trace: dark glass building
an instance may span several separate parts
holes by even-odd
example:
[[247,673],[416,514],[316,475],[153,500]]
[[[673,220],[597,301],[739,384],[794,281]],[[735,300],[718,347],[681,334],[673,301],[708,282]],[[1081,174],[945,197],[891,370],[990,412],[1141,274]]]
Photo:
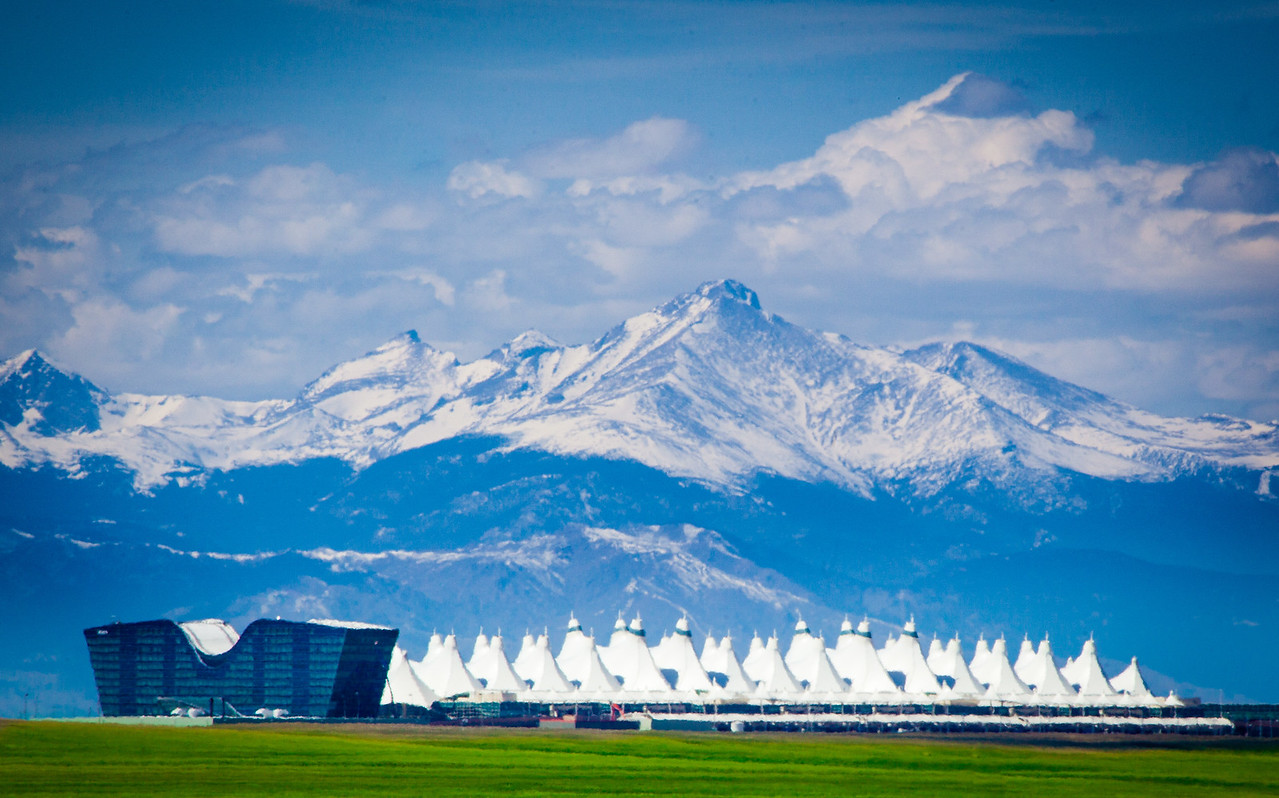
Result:
[[224,622],[211,620],[179,624],[169,620],[109,624],[84,630],[104,716],[167,714],[175,709],[198,709],[215,714],[254,714],[258,709],[285,710],[292,716],[331,717],[377,717],[392,652],[399,630],[366,624],[331,621],[297,622],[265,619],[252,622],[240,636]]

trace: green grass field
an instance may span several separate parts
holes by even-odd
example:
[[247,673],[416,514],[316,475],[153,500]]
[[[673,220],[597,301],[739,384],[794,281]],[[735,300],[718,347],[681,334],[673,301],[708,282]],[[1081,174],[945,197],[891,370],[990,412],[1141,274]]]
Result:
[[1279,795],[1279,746],[1244,740],[1194,742],[1175,739],[1169,747],[1123,744],[1101,739],[1018,741],[994,739],[912,739],[842,735],[751,735],[460,729],[428,729],[423,727],[274,725],[263,727],[164,728],[65,723],[0,721],[0,795],[92,795],[135,794],[292,796],[357,795],[652,795],[669,796],[948,795],[1086,796]]

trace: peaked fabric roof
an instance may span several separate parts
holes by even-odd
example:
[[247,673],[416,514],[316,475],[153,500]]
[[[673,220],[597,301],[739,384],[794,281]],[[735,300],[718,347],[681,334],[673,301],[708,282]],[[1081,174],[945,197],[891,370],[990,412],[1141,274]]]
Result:
[[532,691],[547,693],[571,693],[576,689],[559,668],[552,654],[547,636],[542,634],[536,641],[529,663],[530,675],[519,674],[532,682]]
[[1038,696],[1055,697],[1075,695],[1075,691],[1058,670],[1049,639],[1045,637],[1032,657],[1025,670],[1025,675],[1018,674],[1029,685],[1033,685]]
[[458,650],[455,635],[450,634],[445,637],[439,654],[427,661],[419,671],[419,675],[431,690],[443,698],[465,695],[481,690],[482,686],[467,669]]
[[1008,658],[1006,642],[1002,636],[995,642],[990,652],[986,670],[990,676],[990,681],[985,696],[992,698],[1022,698],[1031,696],[1031,692],[1027,685],[1018,678]]
[[1094,640],[1090,639],[1084,643],[1080,656],[1073,662],[1071,681],[1077,683],[1079,688],[1078,692],[1079,696],[1098,697],[1104,697],[1113,696],[1117,694],[1102,670],[1098,657]]
[[718,674],[724,678],[721,686],[725,693],[731,695],[747,695],[753,693],[757,686],[756,682],[749,677],[744,670],[733,649],[731,635],[725,635],[718,645],[715,660],[718,667],[714,668],[707,668],[709,674]]
[[1047,636],[1037,647],[1023,640],[1016,666],[1010,661],[1006,639],[1002,635],[990,646],[980,637],[970,667],[957,634],[950,640],[931,639],[926,656],[912,619],[877,652],[867,618],[855,627],[845,618],[833,649],[803,621],[798,622],[784,657],[776,633],[765,641],[755,634],[744,662],[737,658],[730,634],[718,642],[708,636],[698,656],[688,618],[679,618],[673,631],[650,648],[640,616],[628,623],[620,617],[607,646],[599,646],[572,616],[558,657],[552,656],[548,635],[524,635],[519,656],[510,662],[501,635],[477,635],[469,663],[464,663],[455,635],[433,634],[421,664],[410,661],[402,648],[393,650],[384,692],[385,702],[428,705],[437,699],[473,695],[484,688],[519,694],[526,700],[651,701],[694,701],[693,694],[755,700],[839,702],[852,693],[859,700],[881,701],[905,693],[912,702],[925,694],[943,700],[983,697],[987,700],[1098,705],[1178,705],[1175,695],[1167,699],[1152,696],[1135,657],[1118,677],[1106,679],[1093,640],[1086,641],[1079,656],[1060,669]]
[[952,675],[948,672],[944,672],[938,668],[946,668],[946,664],[943,662],[946,651],[946,647],[938,638],[934,636],[929,645],[929,649],[926,656],[926,660],[930,670],[937,676],[947,676]]
[[1134,656],[1131,661],[1130,665],[1110,681],[1112,688],[1121,693],[1141,698],[1149,697],[1152,695],[1141,673],[1138,663],[1138,659]]
[[750,643],[747,655],[742,661],[742,667],[747,676],[755,682],[759,682],[764,672],[764,661],[767,656],[765,642],[755,633]]
[[796,623],[794,633],[784,659],[788,668],[799,681],[813,684],[822,660],[826,658],[824,640],[813,635],[807,624],[801,619]]
[[585,696],[605,696],[617,693],[621,688],[619,682],[608,670],[601,659],[593,637],[586,636],[587,646],[584,658],[585,668],[579,672],[579,692]]
[[[938,659],[938,665],[942,670],[934,669],[934,673],[943,674],[952,681],[942,689],[944,694],[964,697],[982,695],[984,688],[971,672],[963,657],[960,640],[956,637],[948,641]],[[933,661],[930,657],[930,667]]]
[[701,664],[694,647],[687,619],[682,617],[677,623],[675,633],[663,639],[660,645],[652,650],[653,660],[660,670],[674,670],[677,675],[675,687],[676,691],[688,691],[705,692],[710,691],[713,685],[709,676]]
[[880,653],[880,658],[887,670],[901,672],[905,678],[902,690],[907,693],[918,694],[937,694],[941,687],[936,677],[929,668],[923,653],[912,618],[906,625],[902,636],[885,644],[885,648]]
[[471,668],[472,675],[484,682],[487,689],[516,692],[528,689],[528,684],[514,669],[506,655],[503,638],[498,634],[489,639],[485,658],[479,670]]
[[630,625],[613,631],[608,648],[600,650],[601,657],[608,670],[621,681],[623,690],[629,692],[662,692],[672,688],[655,663],[645,641],[642,621],[637,615]]
[[535,667],[538,662],[536,639],[527,631],[522,638],[521,646],[516,658],[512,663],[515,672],[525,681],[532,681]]
[[466,663],[468,669],[480,679],[479,673],[489,669],[491,657],[489,638],[481,630],[475,639],[471,657]]
[[404,649],[396,646],[393,651],[389,666],[381,704],[404,704],[423,707],[428,707],[440,698],[418,676],[408,658]]
[[863,619],[855,631],[849,621],[845,620],[835,648],[830,655],[831,661],[841,676],[850,680],[852,689],[857,692],[876,694],[892,694],[901,692],[879,658],[873,644],[868,620]]
[[1030,678],[1032,663],[1035,659],[1036,655],[1036,651],[1034,646],[1027,634],[1021,642],[1017,658],[1013,666],[1014,671],[1021,680],[1029,685],[1036,683]]
[[973,656],[969,663],[970,671],[978,681],[984,684],[989,684],[991,680],[990,670],[994,665],[994,661],[990,658],[991,651],[989,645],[983,636],[979,636],[977,643],[975,644]]
[[838,672],[827,655],[824,640],[818,636],[818,647],[815,661],[807,675],[808,689],[809,693],[820,695],[840,696],[849,692],[849,686]]
[[576,619],[571,617],[564,641],[556,658],[558,666],[570,681],[583,682],[590,670],[592,651],[597,659],[599,655],[593,639],[584,633]]
[[775,697],[802,694],[803,688],[786,666],[778,645],[777,637],[771,637],[765,647],[760,662],[760,677],[756,689],[756,695],[763,697]]

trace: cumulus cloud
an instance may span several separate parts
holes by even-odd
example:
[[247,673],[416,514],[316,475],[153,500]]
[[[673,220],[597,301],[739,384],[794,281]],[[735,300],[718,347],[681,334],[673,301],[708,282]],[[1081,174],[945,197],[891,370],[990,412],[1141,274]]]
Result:
[[88,283],[86,266],[100,254],[100,244],[97,234],[79,225],[65,228],[46,227],[34,231],[22,245],[16,246],[13,255],[14,260],[28,267],[10,275],[9,284],[14,287],[31,288],[74,301],[86,290]]
[[[1069,110],[1033,108],[1021,91],[982,75],[964,74],[892,112],[833,133],[809,157],[713,179],[691,177],[680,169],[699,142],[688,122],[655,116],[601,138],[571,140],[455,165],[440,186],[388,185],[280,150],[280,137],[264,133],[262,146],[242,146],[246,133],[195,131],[151,144],[166,157],[129,151],[23,177],[25,184],[5,186],[0,221],[12,256],[0,276],[0,307],[26,331],[0,337],[20,347],[57,343],[67,364],[122,363],[135,356],[189,378],[151,385],[169,390],[217,390],[238,385],[242,395],[285,395],[341,357],[355,355],[412,326],[428,341],[476,357],[530,326],[569,342],[588,340],[621,319],[708,279],[736,276],[760,292],[766,305],[800,323],[880,344],[963,336],[994,344],[1055,373],[1162,411],[1260,413],[1279,404],[1272,363],[1279,339],[1279,174],[1273,152],[1234,151],[1209,164],[1123,163],[1094,153],[1094,133]],[[127,339],[129,323],[163,331],[159,338]],[[97,349],[87,339],[95,324],[105,331]],[[66,357],[79,342],[86,346],[84,358]]]
[[465,194],[474,200],[489,194],[504,198],[524,197],[532,199],[538,192],[539,186],[533,179],[519,172],[507,169],[507,160],[489,162],[473,161],[461,164],[454,168],[449,177],[447,185],[450,190]]
[[543,178],[587,179],[597,181],[626,176],[630,177],[647,174],[690,150],[698,138],[685,120],[654,117],[630,125],[616,135],[603,140],[583,139],[571,140],[531,153],[526,159],[529,172]]
[[73,324],[50,342],[49,349],[59,359],[66,357],[82,360],[87,357],[97,361],[132,370],[158,354],[184,310],[167,302],[139,310],[110,298],[94,298],[75,305],[72,309]]
[[181,255],[236,257],[276,254],[322,256],[337,251],[355,252],[368,248],[371,237],[365,217],[368,198],[352,190],[347,183],[323,164],[315,163],[305,167],[282,165],[266,167],[241,184],[223,175],[209,176],[183,186],[164,205],[154,220],[155,239],[161,249]]
[[954,87],[948,95],[934,104],[932,109],[943,113],[978,118],[987,118],[1016,115],[1029,112],[1031,108],[1029,101],[1019,90],[1002,82],[977,73],[967,73]]
[[1187,176],[1175,201],[1178,206],[1213,211],[1240,211],[1257,214],[1279,214],[1279,164],[1274,153],[1253,149],[1236,149],[1225,154],[1217,161],[1200,166]]

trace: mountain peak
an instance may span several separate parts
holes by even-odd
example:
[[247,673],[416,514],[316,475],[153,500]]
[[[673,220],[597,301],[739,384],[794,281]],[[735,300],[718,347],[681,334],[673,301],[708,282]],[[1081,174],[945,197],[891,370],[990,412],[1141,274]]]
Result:
[[752,289],[733,279],[723,279],[704,283],[696,290],[697,294],[713,300],[724,300],[740,302],[758,310],[761,306],[758,296]]
[[99,404],[105,393],[80,376],[65,372],[50,363],[35,348],[17,354],[0,365],[0,422],[14,427],[28,420],[31,430],[43,436],[82,430],[93,431],[99,428]]
[[373,350],[365,353],[364,357],[368,357],[381,353],[403,349],[412,349],[424,346],[416,330],[410,329],[390,339]]
[[30,366],[36,368],[48,363],[36,349],[28,349],[13,356],[0,363],[0,381],[6,380],[9,376]]
[[422,379],[434,381],[437,371],[455,366],[457,362],[453,354],[441,351],[422,341],[415,330],[407,330],[359,357],[335,365],[303,389],[300,398],[308,402],[319,402],[338,393],[378,386],[399,388]]
[[513,338],[505,347],[511,355],[520,355],[535,350],[559,348],[561,345],[551,337],[535,329],[529,329]]

